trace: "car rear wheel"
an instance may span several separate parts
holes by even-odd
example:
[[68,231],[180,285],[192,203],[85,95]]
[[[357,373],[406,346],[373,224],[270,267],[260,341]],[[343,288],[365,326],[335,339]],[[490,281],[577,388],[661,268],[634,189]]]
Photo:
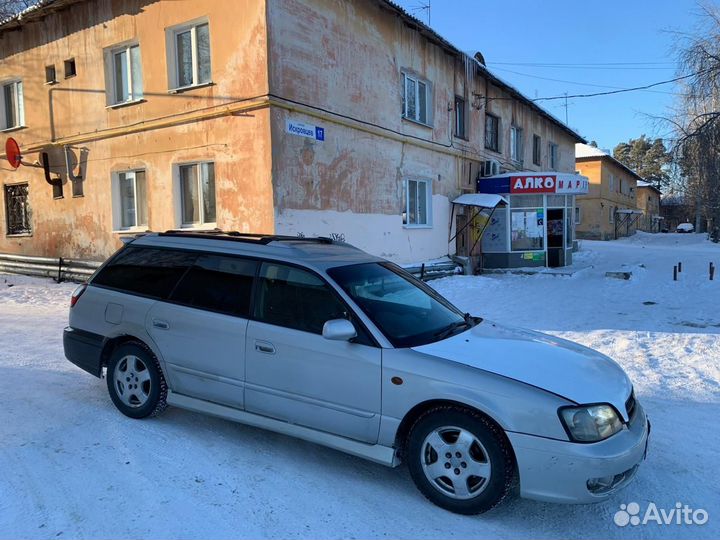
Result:
[[107,365],[107,383],[110,396],[116,407],[125,415],[136,419],[157,415],[166,408],[167,386],[158,362],[155,356],[145,345],[138,342],[128,342],[117,347],[113,352]]
[[479,413],[452,406],[434,408],[421,416],[411,429],[406,447],[406,458],[411,475],[417,487],[430,501],[450,511],[462,514],[477,514],[485,512],[497,505],[511,492],[515,477],[515,467],[511,448],[500,428]]

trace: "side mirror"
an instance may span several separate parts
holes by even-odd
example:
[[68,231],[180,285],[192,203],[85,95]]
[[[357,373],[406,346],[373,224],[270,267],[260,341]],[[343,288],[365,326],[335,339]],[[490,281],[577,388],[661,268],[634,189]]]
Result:
[[351,322],[345,319],[334,319],[324,323],[322,335],[326,340],[347,341],[357,336],[357,331]]

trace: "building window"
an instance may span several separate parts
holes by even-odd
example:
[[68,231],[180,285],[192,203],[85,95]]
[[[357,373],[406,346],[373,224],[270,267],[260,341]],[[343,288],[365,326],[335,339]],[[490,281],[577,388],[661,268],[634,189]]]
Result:
[[148,225],[147,192],[146,174],[144,170],[118,172],[114,176],[113,194],[114,204],[114,230],[125,230],[140,227],[146,228]]
[[57,82],[56,73],[56,69],[54,64],[45,67],[45,80],[46,84],[53,84]]
[[27,183],[8,185],[5,186],[5,203],[7,235],[31,234],[30,210],[28,198],[29,187]]
[[550,170],[556,170],[558,166],[558,145],[554,143],[549,143],[549,152]]
[[210,162],[179,165],[180,196],[181,206],[181,222],[183,226],[191,226],[212,224],[216,222],[216,203],[215,184],[214,163]]
[[522,129],[515,126],[511,126],[510,131],[510,141],[511,159],[518,163],[522,163],[523,148],[522,139]]
[[409,226],[427,226],[431,225],[431,201],[432,197],[431,186],[431,182],[427,180],[413,179],[408,179],[406,182],[406,207],[403,216],[403,224]]
[[74,58],[72,58],[64,61],[64,74],[65,78],[69,78],[76,75],[76,63]]
[[111,49],[106,54],[107,83],[108,101],[110,105],[132,102],[142,99],[143,95],[142,65],[141,63],[140,48],[138,44],[132,44]]
[[3,104],[0,108],[0,130],[11,129],[24,126],[24,120],[23,86],[21,81],[13,81],[1,84]]
[[211,83],[211,60],[209,30],[208,22],[203,22],[179,27],[168,30],[168,52],[169,58],[168,65],[170,69],[170,84],[171,88],[177,89]]
[[466,138],[466,104],[464,99],[460,97],[456,96],[455,99],[455,136],[461,138]]
[[533,164],[540,166],[541,164],[541,137],[534,134],[533,137]]
[[582,219],[581,212],[581,208],[579,207],[575,207],[574,216],[574,220],[576,225],[582,224],[581,223],[581,217]]
[[609,223],[614,223],[615,217],[615,208],[614,206],[610,206],[609,209]]
[[403,85],[403,106],[402,113],[403,117],[423,124],[429,125],[431,120],[431,86],[429,82],[406,73],[402,73]]
[[608,187],[610,193],[611,193],[615,191],[615,178],[613,174],[609,172],[609,176]]
[[485,114],[485,148],[498,152],[499,152],[499,117],[489,114]]

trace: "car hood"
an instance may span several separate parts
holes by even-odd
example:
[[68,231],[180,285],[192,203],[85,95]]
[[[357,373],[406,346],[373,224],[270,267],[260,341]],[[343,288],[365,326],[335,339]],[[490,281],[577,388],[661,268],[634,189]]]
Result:
[[572,342],[530,330],[509,327],[485,320],[471,329],[443,340],[413,348],[416,351],[460,363],[520,381],[548,391],[580,404],[611,403],[622,416],[626,416],[625,403],[631,392],[632,384],[624,371],[615,361],[596,351]]

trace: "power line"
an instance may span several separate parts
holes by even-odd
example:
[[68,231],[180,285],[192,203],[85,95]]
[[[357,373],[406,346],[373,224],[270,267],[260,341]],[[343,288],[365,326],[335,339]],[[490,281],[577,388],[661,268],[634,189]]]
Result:
[[[615,86],[603,85],[558,79],[545,77],[519,72],[504,68],[493,68],[497,71],[501,71],[532,78],[549,81],[584,86],[602,88],[617,90],[624,90],[624,88]],[[647,90],[649,92],[676,95],[680,95],[674,92],[671,92]]]
[[490,64],[501,65],[526,66],[539,66],[543,67],[552,66],[574,67],[591,66],[638,66],[661,65],[675,65],[675,62],[613,62],[591,63],[568,63],[546,62],[541,62],[537,63],[531,62],[490,62]]
[[695,73],[649,84],[647,85],[630,88],[621,89],[603,92],[592,93],[588,94],[565,95],[545,97],[531,99],[532,102],[541,101],[546,101],[570,98],[584,98],[608,95],[644,90],[658,86],[684,80],[705,73],[710,70],[705,70]]

